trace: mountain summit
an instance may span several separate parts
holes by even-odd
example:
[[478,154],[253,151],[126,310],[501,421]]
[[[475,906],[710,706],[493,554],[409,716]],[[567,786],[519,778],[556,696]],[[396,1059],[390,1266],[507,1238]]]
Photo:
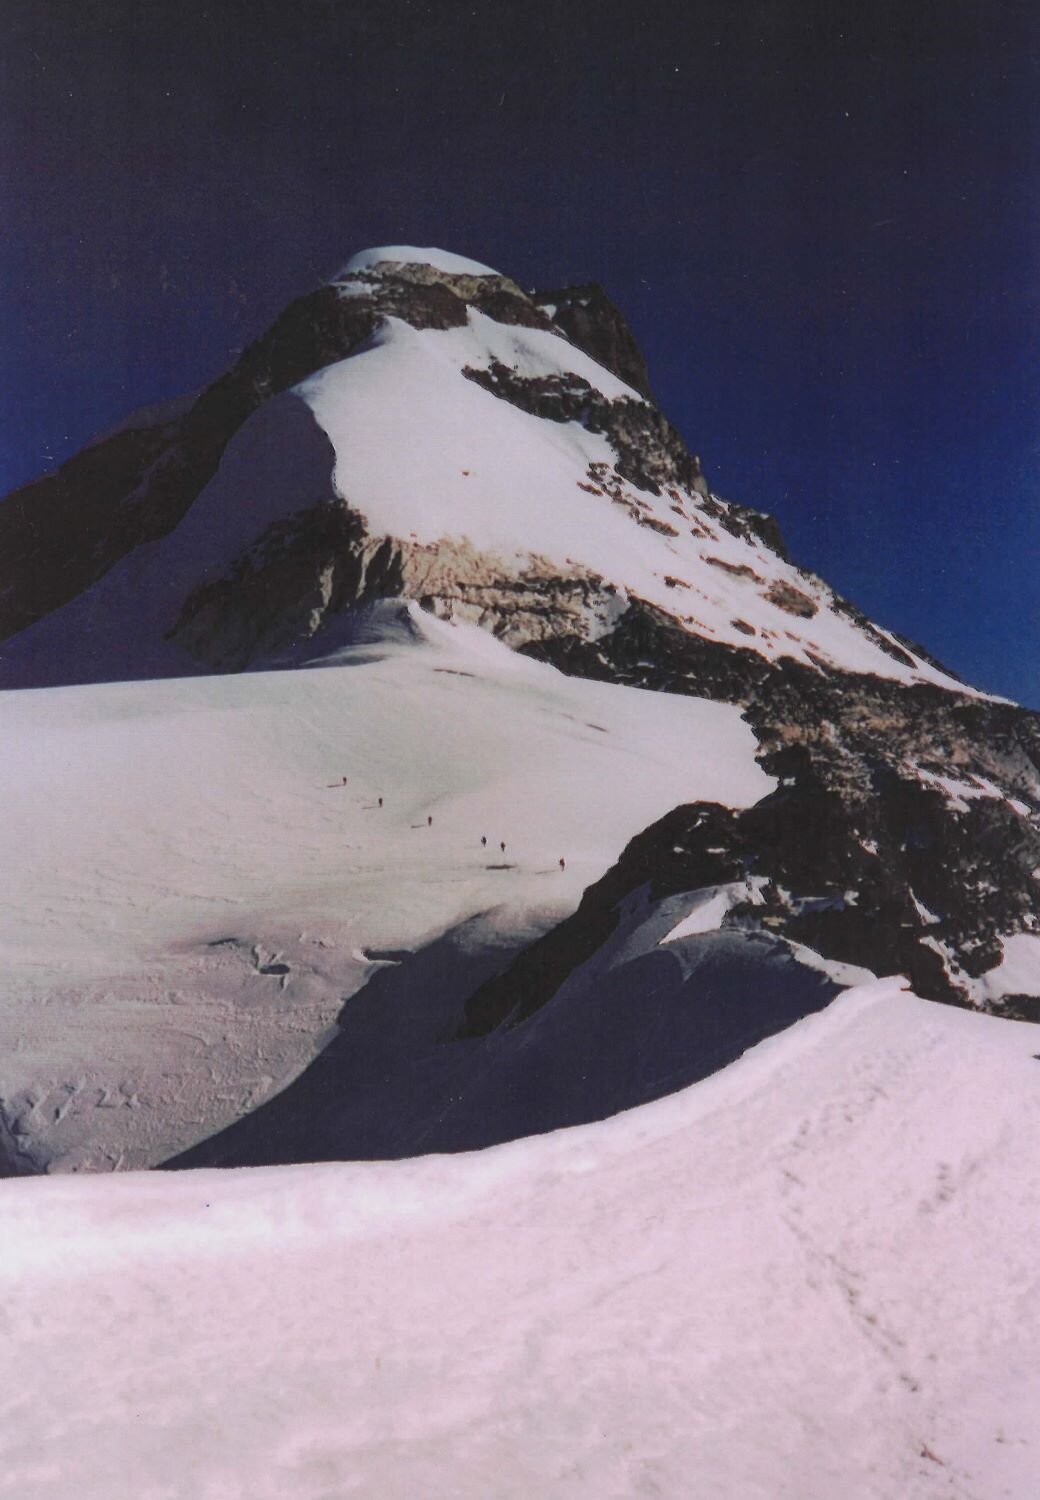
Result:
[[699,462],[650,397],[644,362],[620,314],[597,287],[531,294],[485,266],[442,251],[389,247],[360,253],[327,285],[294,304],[226,375],[180,412],[144,413],[0,507],[4,650],[0,658],[0,682],[21,686],[234,669],[323,655],[346,611],[379,598],[412,598],[436,614],[476,622],[513,646],[553,654],[586,650],[605,664],[639,622],[676,629],[723,675],[733,649],[760,658],[953,687],[954,679],[916,649],[864,617],[788,559],[775,521],[712,494]]

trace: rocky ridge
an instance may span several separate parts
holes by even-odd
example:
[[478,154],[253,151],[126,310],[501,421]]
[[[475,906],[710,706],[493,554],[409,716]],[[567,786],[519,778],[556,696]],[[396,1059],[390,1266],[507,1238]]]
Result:
[[[689,638],[653,609],[633,605],[610,635],[592,646],[573,640],[525,650],[572,673],[740,704],[760,743],[760,764],[781,781],[777,792],[742,815],[706,805],[677,810],[628,848],[614,871],[588,893],[588,903],[533,962],[544,975],[538,991],[544,1001],[552,995],[544,954],[610,929],[616,904],[648,880],[656,896],[759,877],[755,902],[731,907],[722,925],[764,929],[810,947],[831,960],[909,975],[918,994],[1040,1020],[1040,1002],[1029,994],[991,994],[983,978],[1002,961],[1001,937],[1040,929],[1040,715],[1015,705],[924,684],[899,684],[875,675],[813,671],[791,661],[767,664],[754,652]],[[516,1017],[527,979],[523,970],[473,1000],[470,1024]]]

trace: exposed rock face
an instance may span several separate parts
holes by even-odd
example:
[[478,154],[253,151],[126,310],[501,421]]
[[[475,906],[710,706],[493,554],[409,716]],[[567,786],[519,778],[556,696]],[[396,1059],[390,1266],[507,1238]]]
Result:
[[[1028,818],[1000,798],[977,798],[953,812],[942,793],[886,766],[875,767],[859,797],[806,755],[784,759],[785,786],[743,814],[706,802],[678,808],[630,843],[616,866],[584,895],[579,911],[476,991],[467,1004],[463,1035],[474,1036],[522,1023],[554,997],[571,973],[601,949],[618,925],[622,903],[646,886],[648,901],[658,901],[680,892],[750,881],[756,898],[732,906],[722,926],[759,931],[803,944],[829,959],[889,973],[906,973],[917,993],[939,1000],[972,1003],[972,983],[1000,960],[999,935],[1034,925],[1040,836]],[[1001,1013],[1035,1019],[1035,1002],[1008,995],[999,1007]]]
[[708,494],[705,503],[705,509],[722,527],[733,535],[762,543],[783,561],[790,561],[789,555],[780,525],[775,517],[713,494]]
[[658,409],[640,401],[623,398],[608,400],[581,377],[524,377],[495,361],[488,370],[467,368],[463,374],[495,395],[536,416],[558,422],[577,421],[589,431],[605,434],[617,454],[616,472],[637,487],[658,495],[666,485],[678,485],[707,497],[709,493],[698,458],[690,454],[679,434]]
[[312,636],[326,614],[402,591],[401,555],[389,539],[374,541],[366,535],[361,519],[343,506],[324,503],[297,514],[289,522],[274,524],[234,566],[229,575],[193,591],[186,599],[171,636],[195,658],[219,670],[242,670],[257,654],[278,651],[301,637]]
[[[215,472],[228,442],[261,403],[363,346],[383,319],[394,316],[421,330],[463,327],[470,306],[501,323],[560,332],[639,390],[649,393],[644,360],[619,311],[598,287],[527,295],[506,276],[450,274],[422,264],[394,264],[350,274],[295,301],[234,365],[174,420],[136,426],[95,443],[50,475],[21,488],[0,504],[0,641],[22,630],[91,586],[132,549],[171,533]],[[371,596],[371,588],[357,589],[351,579],[371,577],[366,549],[386,549],[386,539],[370,537],[359,515],[349,521],[321,503],[256,544],[223,581],[186,601],[173,635],[199,660],[222,669],[241,669],[257,652],[290,639],[296,626]],[[607,401],[586,382],[526,381],[498,365],[491,371],[469,371],[470,377],[527,411],[561,422],[578,420],[607,435],[617,451],[617,473],[651,493],[676,483],[702,496],[725,527],[779,542],[776,525],[756,512],[711,501],[698,459],[689,454],[681,437],[655,406],[633,400]],[[387,593],[399,592],[400,574],[386,568]],[[536,568],[526,570],[544,596],[546,580]],[[286,600],[282,621],[275,620],[277,598]],[[533,613],[544,619],[544,600],[535,599]],[[459,590],[430,589],[446,600]],[[313,605],[293,596],[297,584]],[[252,616],[258,628],[240,628]],[[340,553],[362,548],[353,559]]]
[[800,618],[812,618],[818,611],[818,607],[814,601],[801,591],[782,581],[778,581],[773,583],[767,591],[766,597],[781,608]]
[[[19,632],[93,585],[127,553],[173,533],[211,481],[231,439],[261,405],[368,347],[389,318],[421,331],[463,330],[475,310],[497,323],[575,341],[645,385],[633,338],[612,303],[593,289],[528,296],[506,276],[449,271],[414,262],[387,261],[352,271],[294,303],[228,372],[173,420],[130,429],[100,443],[0,507],[0,638]],[[441,614],[460,612],[516,645],[597,640],[620,616],[619,573],[606,582],[599,566],[537,555],[539,546],[477,550],[463,535],[392,533],[370,522],[364,494],[336,494],[332,447],[324,489],[288,501],[278,520],[260,519],[255,536],[240,539],[223,564],[202,557],[199,576],[185,579],[179,600],[163,578],[148,581],[154,598],[172,599],[158,632],[200,663],[217,670],[236,670],[314,636],[337,614],[377,596],[413,596]],[[460,372],[484,391],[541,421],[603,437],[598,456],[574,474],[576,488],[619,506],[630,520],[665,539],[656,576],[677,593],[676,612],[695,635],[701,631],[695,598],[678,599],[691,580],[666,545],[693,537],[711,541],[724,532],[785,561],[783,540],[773,518],[711,495],[699,460],[655,404],[630,394],[607,396],[579,373],[537,375],[494,358]],[[818,605],[790,583],[769,583],[749,565],[714,561],[734,575],[756,578],[758,596],[781,613],[769,635],[779,640],[787,616],[811,619]],[[889,655],[914,668],[914,658],[865,621],[856,625]],[[756,636],[740,605],[729,612],[729,634]],[[28,669],[5,668],[5,681],[32,682],[32,647]],[[624,580],[624,592],[638,603],[639,592]],[[708,610],[720,607],[709,584]]]
[[593,283],[575,287],[532,292],[532,301],[548,312],[554,322],[579,347],[651,401],[654,399],[645,359],[622,314],[600,286]]
[[[741,815],[705,806],[678,810],[628,848],[617,869],[589,892],[580,914],[531,961],[546,1000],[559,965],[610,930],[616,901],[649,879],[656,896],[760,875],[765,881],[759,903],[730,912],[727,922],[768,928],[831,958],[884,972],[908,972],[919,994],[967,1004],[986,1003],[976,981],[1001,961],[1000,936],[1040,929],[1040,714],[924,685],[902,685],[871,675],[818,673],[792,661],[770,666],[754,652],[689,638],[651,607],[637,603],[611,632],[594,643],[557,641],[524,649],[573,673],[743,704],[762,746],[761,764],[782,781],[777,793]],[[498,1024],[529,990],[527,972],[519,969],[515,978],[473,1000],[472,1025]],[[1006,995],[1004,1013],[1031,1015],[1035,1005]]]
[[185,495],[185,507],[205,480],[202,466],[194,478],[188,477],[189,459],[174,460],[180,424],[165,424],[121,433],[74,456],[58,471],[13,492],[0,506],[0,639],[18,632],[91,585],[134,546],[149,538],[148,519],[144,511],[145,495],[152,510],[162,511],[168,498],[172,516],[178,516],[178,496]]
[[342,504],[323,503],[269,528],[225,576],[190,593],[170,637],[199,661],[219,671],[240,671],[258,658],[269,658],[311,640],[334,616],[381,598],[408,597],[438,617],[475,623],[513,646],[530,646],[551,640],[562,627],[587,635],[591,625],[606,631],[620,612],[612,586],[575,569],[563,571],[548,558],[507,559],[479,552],[464,541],[445,537],[431,544],[370,535],[363,517]]

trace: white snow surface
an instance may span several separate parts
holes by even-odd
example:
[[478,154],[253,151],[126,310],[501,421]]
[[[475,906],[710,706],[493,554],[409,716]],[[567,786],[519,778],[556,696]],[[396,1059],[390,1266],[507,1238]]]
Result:
[[70,1169],[154,1164],[236,1118],[295,1076],[326,1040],[341,1003],[375,972],[368,950],[417,949],[477,912],[492,912],[505,938],[531,938],[567,914],[636,833],[679,803],[705,798],[740,807],[754,803],[775,784],[756,764],[754,735],[733,706],[572,679],[515,654],[477,627],[439,622],[412,605],[372,609],[363,638],[328,657],[320,669],[2,693],[1,785],[6,857],[0,870],[0,1096],[18,1154],[36,1165]]
[[[764,877],[751,876],[748,880],[703,888],[698,891],[668,898],[658,905],[658,913],[682,909],[687,913],[659,939],[659,945],[679,943],[684,939],[720,930],[728,913],[733,907],[746,902],[756,905],[762,903],[761,888],[767,882]],[[859,986],[876,981],[876,974],[862,966],[827,958],[805,945],[784,936],[782,941],[799,964],[827,976],[843,987]]]
[[[638,394],[575,348],[549,332],[504,326],[471,308],[465,329],[421,330],[389,318],[364,353],[333,365],[296,387],[335,449],[334,490],[364,514],[374,533],[409,536],[434,547],[442,537],[465,537],[480,551],[520,560],[532,554],[596,573],[622,590],[648,600],[710,638],[810,662],[809,652],[843,667],[896,678],[957,684],[924,661],[912,669],[898,663],[831,607],[831,592],[753,541],[733,536],[702,512],[697,495],[654,496],[627,486],[628,499],[647,517],[674,530],[671,536],[636,522],[629,510],[586,488],[589,464],[602,463],[612,472],[615,454],[606,439],[575,422],[560,424],[533,416],[460,376],[465,366],[485,368],[495,359],[526,376],[576,374],[611,399]],[[765,589],[777,581],[789,584],[821,606],[814,619],[803,622],[765,598]]]
[[671,943],[686,937],[719,930],[726,915],[733,906],[746,901],[756,902],[756,885],[762,883],[759,878],[753,877],[749,880],[710,887],[689,895],[683,903],[689,908],[683,918],[667,932],[660,942]]
[[1021,932],[1002,938],[1003,957],[1000,964],[983,975],[975,983],[984,999],[999,1001],[1003,995],[1017,994],[1036,997],[1040,996],[1040,934]]
[[927,1003],[887,980],[847,994],[696,1087],[605,1122],[467,1155],[390,1163],[0,1182],[0,1271],[7,1371],[0,1428],[0,1495],[16,1500],[145,1496],[174,1500],[412,1500],[420,1494],[465,1500],[705,1495],[730,1500],[1022,1500],[1035,1495],[1040,1394],[1040,1291],[1035,1244],[1040,1181],[1029,1145],[1040,1125],[1033,1028]]
[[1023,815],[1030,813],[1028,805],[1016,798],[1010,797],[990,780],[979,775],[971,775],[970,779],[951,777],[917,766],[916,777],[924,784],[941,792],[955,810],[967,812],[970,800],[983,799],[1007,801],[1013,809]]
[[382,246],[368,249],[357,253],[348,260],[334,280],[362,270],[371,270],[387,263],[398,264],[424,264],[453,275],[501,275],[497,271],[483,264],[451,252],[432,247],[394,246]]

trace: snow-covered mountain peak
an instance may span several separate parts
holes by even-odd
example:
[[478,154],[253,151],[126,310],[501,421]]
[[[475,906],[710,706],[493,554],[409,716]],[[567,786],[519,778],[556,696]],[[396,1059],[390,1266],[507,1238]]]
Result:
[[[129,445],[135,481],[115,507],[104,444],[92,450],[113,527],[151,532],[175,494],[187,508],[166,534],[131,549],[102,577],[7,644],[0,662],[2,681],[22,685],[236,669],[289,658],[303,641],[314,658],[341,613],[382,597],[414,599],[435,614],[471,621],[516,647],[560,659],[593,652],[583,670],[614,673],[618,649],[645,619],[698,643],[729,699],[740,700],[749,671],[790,659],[820,673],[845,670],[958,688],[944,670],[867,620],[787,559],[775,522],[712,494],[698,459],[649,396],[618,313],[596,288],[531,296],[491,269],[447,252],[391,246],[361,252],[346,264],[346,278],[295,304],[230,372],[178,417],[113,438],[123,467]],[[74,560],[102,558],[109,544],[86,537]],[[25,544],[35,563],[42,552],[34,535]],[[70,566],[48,572],[67,588]],[[233,428],[218,452],[220,425]]]
[[373,247],[357,253],[350,258],[333,279],[338,280],[360,271],[369,271],[381,268],[390,270],[403,265],[424,265],[450,275],[499,276],[499,272],[477,261],[434,247],[397,246]]

